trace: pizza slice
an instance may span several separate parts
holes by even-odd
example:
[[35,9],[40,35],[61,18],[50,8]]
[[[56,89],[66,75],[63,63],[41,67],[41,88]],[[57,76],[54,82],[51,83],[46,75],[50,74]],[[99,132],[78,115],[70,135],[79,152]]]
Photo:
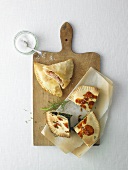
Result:
[[86,145],[90,147],[92,145],[96,143],[99,138],[100,132],[100,126],[98,121],[94,113],[93,112],[89,112],[91,113],[88,113],[86,117],[77,124],[74,128],[75,131],[84,142]]
[[89,86],[80,86],[76,88],[71,94],[68,98],[68,99],[72,101],[76,104],[80,106],[80,107],[86,109],[84,110],[90,111],[93,107],[96,101],[99,94],[99,89],[95,87]]
[[56,136],[65,137],[69,138],[70,136],[70,121],[71,115],[64,113],[62,113],[54,111],[50,111],[46,112],[46,120],[49,127],[52,133]]
[[34,62],[34,70],[36,77],[37,80],[43,89],[44,89],[50,93],[59,97],[63,96],[62,95],[62,91],[59,84],[52,78],[45,74],[44,69],[43,70],[44,65],[36,62]]
[[64,89],[67,87],[71,80],[72,74],[73,76],[73,71],[74,67],[73,60],[71,59],[69,59],[63,62],[58,63],[47,66],[44,66],[44,70],[46,74],[47,75],[52,78],[58,83],[59,83],[63,90]]

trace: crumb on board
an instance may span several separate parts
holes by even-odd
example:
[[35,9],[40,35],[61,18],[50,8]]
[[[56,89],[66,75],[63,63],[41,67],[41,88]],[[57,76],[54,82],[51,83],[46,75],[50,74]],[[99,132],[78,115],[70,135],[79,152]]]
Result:
[[44,125],[42,125],[38,128],[41,129],[45,128],[44,127]]
[[54,58],[51,54],[50,59],[51,60],[52,60],[53,62]]
[[37,56],[36,54],[36,59],[39,59],[40,57],[39,53]]
[[36,62],[39,62],[40,60],[39,56],[38,58],[37,56],[35,59]]
[[43,59],[44,58],[46,57],[46,53],[45,51],[42,55]]

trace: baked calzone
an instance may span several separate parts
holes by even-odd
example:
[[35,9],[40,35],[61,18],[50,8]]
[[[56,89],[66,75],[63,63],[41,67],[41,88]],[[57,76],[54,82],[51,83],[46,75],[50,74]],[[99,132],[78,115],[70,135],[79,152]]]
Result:
[[62,113],[54,111],[50,111],[46,112],[46,120],[49,127],[52,132],[52,134],[53,132],[55,136],[65,137],[69,138],[70,136],[70,121],[71,115],[64,113]]
[[76,88],[71,94],[68,98],[68,99],[72,101],[76,104],[88,111],[90,111],[93,107],[96,101],[99,94],[99,89],[95,87],[89,86],[80,86]]
[[50,93],[59,97],[63,96],[62,95],[62,91],[59,84],[54,79],[50,77],[46,74],[45,75],[44,68],[43,70],[44,65],[36,62],[34,62],[34,70],[37,80],[43,89],[44,89]]
[[89,112],[91,113],[88,113],[86,117],[77,124],[74,128],[75,131],[84,142],[87,146],[90,146],[96,143],[99,138],[100,130],[99,122],[98,121],[94,113],[93,112]]
[[63,62],[58,63],[47,66],[45,64],[44,69],[44,70],[46,74],[47,75],[52,78],[58,83],[59,83],[63,90],[64,89],[67,87],[71,80],[71,78],[73,74],[73,70],[74,66],[73,61],[72,59],[69,59]]

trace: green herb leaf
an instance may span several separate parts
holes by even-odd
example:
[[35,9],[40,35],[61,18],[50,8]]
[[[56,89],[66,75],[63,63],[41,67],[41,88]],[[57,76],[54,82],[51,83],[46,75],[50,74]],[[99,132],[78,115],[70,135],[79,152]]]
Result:
[[45,111],[56,110],[60,105],[63,111],[66,104],[70,101],[67,101],[63,100],[65,101],[53,103],[48,107],[41,108],[41,110]]

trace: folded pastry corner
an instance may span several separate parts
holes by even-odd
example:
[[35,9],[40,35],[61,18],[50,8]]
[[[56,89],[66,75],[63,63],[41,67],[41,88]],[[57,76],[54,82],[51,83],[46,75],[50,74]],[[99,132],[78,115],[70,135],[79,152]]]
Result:
[[67,87],[71,80],[72,74],[73,76],[73,71],[74,67],[73,60],[71,59],[69,59],[63,62],[61,62],[47,66],[44,66],[44,68],[45,74],[52,78],[57,82],[59,83],[63,90],[64,89]]
[[56,136],[65,137],[69,138],[70,136],[70,121],[71,115],[64,113],[62,113],[54,111],[49,111],[47,112],[46,113],[46,121],[52,133]]
[[90,111],[93,107],[98,97],[99,93],[100,90],[98,88],[90,86],[80,86],[76,88],[71,94],[68,98],[68,99],[72,101],[76,104],[88,111]]
[[44,69],[43,69],[45,65],[43,64],[39,64],[41,63],[34,62],[34,70],[36,78],[38,82],[44,90],[48,91],[50,93],[59,97],[63,96],[62,95],[62,91],[59,84],[52,78],[45,74]]
[[98,121],[94,113],[93,112],[89,112],[91,113],[88,113],[86,117],[77,124],[74,128],[75,131],[83,141],[86,145],[90,147],[92,145],[96,143],[99,138],[100,132],[100,126]]

